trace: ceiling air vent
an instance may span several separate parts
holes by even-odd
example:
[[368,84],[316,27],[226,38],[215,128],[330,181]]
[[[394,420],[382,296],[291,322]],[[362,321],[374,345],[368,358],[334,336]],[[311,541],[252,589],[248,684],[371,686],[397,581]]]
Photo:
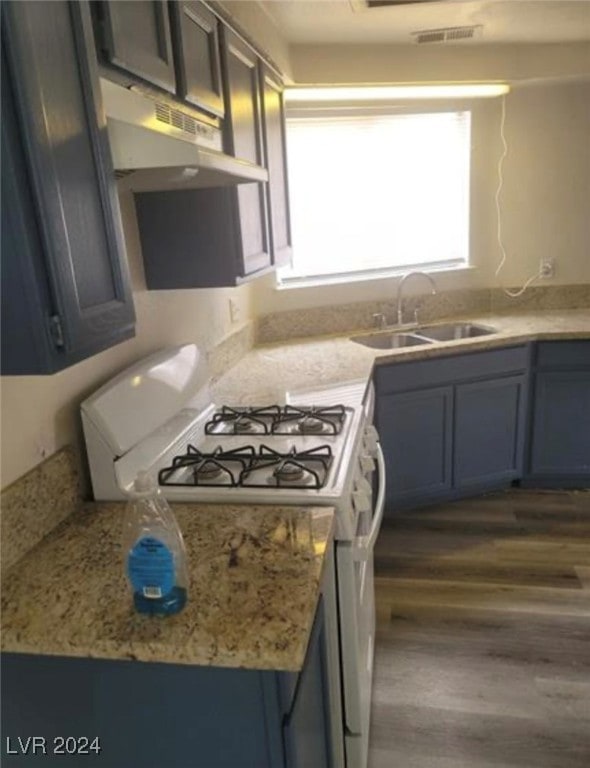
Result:
[[366,4],[368,8],[374,8],[392,6],[408,5],[413,4],[427,2],[434,2],[438,0],[366,0]]
[[481,32],[481,25],[474,25],[472,26],[465,26],[444,28],[438,29],[422,30],[412,33],[415,42],[419,44],[453,42],[472,39],[479,36]]

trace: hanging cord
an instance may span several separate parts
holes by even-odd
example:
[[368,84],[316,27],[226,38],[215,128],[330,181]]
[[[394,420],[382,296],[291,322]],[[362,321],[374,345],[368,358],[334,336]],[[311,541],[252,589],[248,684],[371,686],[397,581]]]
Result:
[[[507,256],[502,237],[502,227],[500,203],[500,196],[503,186],[504,181],[503,176],[503,169],[504,161],[508,153],[508,147],[505,136],[506,102],[505,93],[502,97],[501,119],[500,128],[500,134],[503,150],[498,163],[498,184],[495,195],[495,202],[497,221],[497,240],[502,255],[501,260],[495,272],[495,277],[498,277],[507,259]],[[529,278],[519,290],[515,291],[502,287],[502,291],[510,298],[517,298],[523,295],[528,287],[536,280],[543,276],[542,270],[539,270],[536,274]]]

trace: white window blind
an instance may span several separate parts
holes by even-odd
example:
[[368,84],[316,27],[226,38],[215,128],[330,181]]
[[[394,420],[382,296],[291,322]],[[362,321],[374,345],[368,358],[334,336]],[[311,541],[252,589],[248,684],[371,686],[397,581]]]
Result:
[[470,111],[443,112],[406,114],[287,118],[287,148],[293,245],[293,265],[280,271],[280,280],[329,277],[377,271],[390,271],[411,266],[468,264],[470,148]]

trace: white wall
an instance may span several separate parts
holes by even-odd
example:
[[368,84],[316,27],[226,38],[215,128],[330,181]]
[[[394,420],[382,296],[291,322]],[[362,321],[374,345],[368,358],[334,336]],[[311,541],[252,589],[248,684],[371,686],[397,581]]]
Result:
[[298,83],[428,82],[502,79],[512,81],[533,78],[560,77],[583,74],[590,75],[590,43],[550,44],[506,44],[500,45],[459,43],[454,44],[390,45],[361,44],[353,45],[293,45],[290,50],[294,80]]
[[233,22],[263,51],[268,55],[280,70],[287,80],[292,80],[292,71],[289,47],[273,17],[265,11],[264,5],[254,2],[250,2],[243,0],[221,0],[220,5]]
[[[497,185],[497,167],[501,152],[500,132],[501,100],[480,101],[474,105],[473,126],[471,252],[474,271],[439,274],[437,280],[440,289],[504,286],[518,286],[538,271],[541,258],[556,257],[557,268],[554,280],[535,283],[541,285],[577,283],[590,283],[590,214],[588,202],[590,198],[590,79],[540,82],[516,87],[506,97],[505,133],[508,145],[508,154],[504,163],[504,184],[500,199],[503,239],[508,258],[498,280],[494,274],[502,256],[497,241],[494,197]],[[256,312],[262,314],[283,310],[375,299],[390,299],[395,293],[397,282],[395,278],[352,284],[277,291],[272,276],[254,285]]]
[[[232,289],[209,289],[150,292],[146,290],[132,194],[128,193],[121,198],[124,229],[137,317],[136,337],[52,376],[1,377],[1,445],[2,488],[12,482],[62,446],[80,440],[79,404],[84,398],[116,372],[137,359],[163,346],[195,341],[207,351],[252,317],[251,290],[249,286]],[[230,321],[229,298],[238,303],[240,318],[236,324]]]
[[505,165],[505,186],[502,198],[504,237],[509,257],[503,275],[507,284],[516,284],[537,269],[541,258],[555,257],[557,266],[555,282],[560,284],[590,282],[590,79],[585,82],[539,84],[515,89],[507,100],[506,137],[509,149]]

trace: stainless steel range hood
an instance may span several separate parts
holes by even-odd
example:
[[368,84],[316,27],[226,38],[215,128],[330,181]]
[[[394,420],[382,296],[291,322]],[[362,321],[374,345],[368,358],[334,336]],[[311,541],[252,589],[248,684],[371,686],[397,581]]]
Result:
[[220,129],[199,120],[164,101],[159,101],[138,91],[126,88],[102,78],[100,82],[107,119],[107,127],[116,175],[121,189],[130,189],[135,192],[191,189],[231,185],[268,180],[268,172],[260,166],[237,159],[222,152],[222,138]]

